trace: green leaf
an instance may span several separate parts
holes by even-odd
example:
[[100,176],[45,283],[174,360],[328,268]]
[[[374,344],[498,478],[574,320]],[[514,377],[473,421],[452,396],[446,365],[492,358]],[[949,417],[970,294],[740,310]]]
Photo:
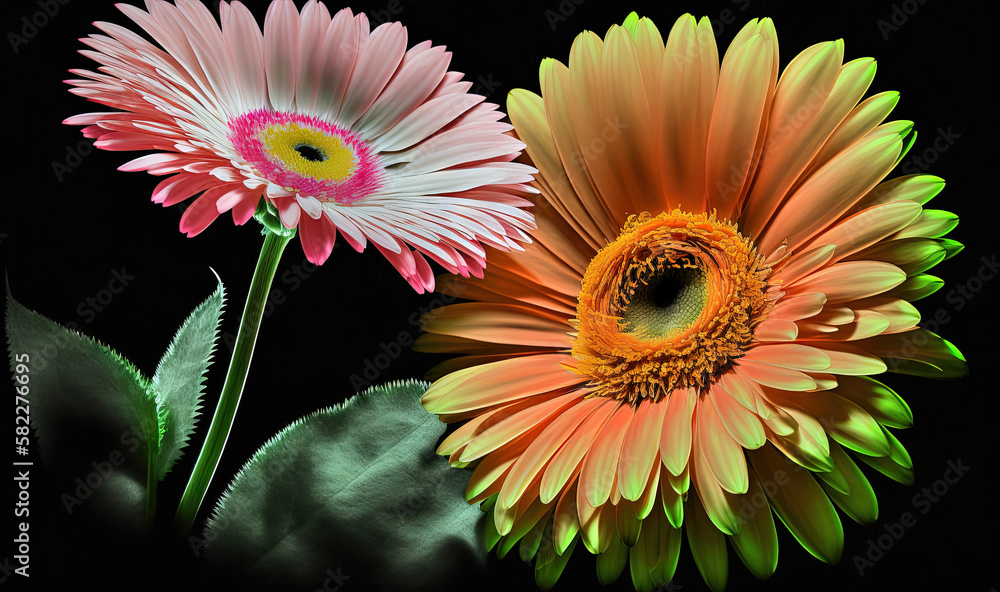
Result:
[[484,555],[476,525],[483,513],[466,503],[463,495],[469,473],[450,468],[446,460],[436,455],[433,448],[446,427],[418,403],[428,384],[408,380],[370,388],[339,406],[322,410],[298,420],[270,439],[237,474],[210,517],[204,536],[210,561],[285,584],[314,585],[323,580],[325,571],[356,562],[364,566],[364,577],[397,588],[425,585],[457,563],[467,562],[465,549],[480,558]]
[[37,434],[42,459],[63,491],[61,499],[69,515],[84,509],[116,517],[120,526],[139,527],[144,523],[149,462],[158,452],[165,412],[148,380],[114,350],[88,337],[67,329],[18,303],[7,290],[6,331],[12,372],[27,353],[28,399],[32,424]]
[[193,431],[201,406],[204,378],[214,352],[221,315],[225,300],[225,291],[220,279],[216,291],[193,311],[178,331],[161,360],[152,379],[152,383],[167,410],[166,424],[157,465],[157,478],[162,480],[180,457]]

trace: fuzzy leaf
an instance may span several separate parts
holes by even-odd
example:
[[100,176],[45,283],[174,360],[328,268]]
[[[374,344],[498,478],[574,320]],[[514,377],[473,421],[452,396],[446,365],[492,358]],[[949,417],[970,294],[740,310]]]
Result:
[[157,465],[158,479],[162,480],[180,457],[194,429],[201,407],[204,377],[214,353],[220,319],[225,300],[224,288],[220,280],[217,289],[195,309],[180,328],[161,360],[152,379],[152,383],[167,410],[166,424]]
[[425,585],[456,563],[467,562],[462,549],[483,556],[477,525],[482,513],[465,502],[463,493],[469,474],[452,468],[433,451],[445,427],[418,403],[427,383],[409,380],[371,388],[340,405],[313,413],[290,425],[268,441],[238,473],[213,512],[204,534],[209,560],[277,582],[314,585],[327,569],[344,564],[361,563],[366,576],[379,584],[399,588]]
[[125,527],[140,527],[144,523],[149,452],[155,455],[161,439],[165,412],[148,380],[130,363],[110,348],[84,335],[67,329],[18,303],[7,291],[6,330],[12,372],[27,353],[28,399],[32,424],[38,437],[41,457],[63,492],[61,499],[69,514],[83,509],[114,517]]

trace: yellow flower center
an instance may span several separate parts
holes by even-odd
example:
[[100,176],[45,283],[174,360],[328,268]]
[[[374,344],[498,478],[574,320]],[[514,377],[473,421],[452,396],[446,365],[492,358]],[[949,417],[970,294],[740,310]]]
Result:
[[350,176],[356,164],[355,156],[350,148],[344,144],[340,138],[312,128],[301,126],[295,123],[270,125],[261,132],[261,140],[264,147],[290,171],[319,180],[340,181]]
[[771,271],[750,240],[740,235],[735,224],[715,219],[714,214],[693,214],[676,210],[653,217],[647,213],[629,217],[618,238],[602,249],[590,263],[584,275],[577,308],[577,336],[571,351],[578,362],[576,371],[588,378],[595,395],[635,402],[641,398],[657,400],[679,387],[705,388],[710,385],[731,360],[740,357],[753,340],[753,328],[765,319],[770,308],[767,278]]

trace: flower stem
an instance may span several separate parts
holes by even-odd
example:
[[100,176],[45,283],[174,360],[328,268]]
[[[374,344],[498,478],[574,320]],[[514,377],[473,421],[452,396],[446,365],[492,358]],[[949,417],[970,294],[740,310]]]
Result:
[[218,404],[205,441],[179,505],[174,522],[175,529],[180,536],[187,536],[193,524],[224,449],[239,403],[247,375],[267,297],[280,257],[292,234],[277,234],[265,229],[265,240],[255,269],[227,375]]
[[147,468],[146,499],[146,516],[147,526],[151,531],[155,525],[156,519],[157,490],[158,484],[157,463],[159,448],[149,443],[148,449]]

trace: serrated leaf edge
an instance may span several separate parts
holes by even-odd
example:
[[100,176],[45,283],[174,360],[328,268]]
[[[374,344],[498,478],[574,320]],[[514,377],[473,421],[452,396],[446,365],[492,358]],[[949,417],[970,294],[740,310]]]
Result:
[[217,524],[219,515],[225,508],[226,503],[235,488],[242,480],[247,472],[255,467],[260,463],[259,459],[290,431],[317,416],[336,411],[342,411],[359,404],[360,394],[371,393],[366,399],[388,397],[386,390],[417,385],[425,389],[431,386],[429,382],[417,379],[403,379],[373,386],[342,402],[315,410],[293,421],[266,441],[261,447],[257,449],[236,473],[219,498],[217,502],[205,524],[204,535],[205,540],[212,540],[210,534]]
[[[161,357],[153,376],[150,380],[151,387],[155,387],[163,362],[174,350],[180,332],[195,315],[219,293],[221,300],[218,316],[212,338],[212,347],[207,358],[206,369],[199,378],[197,385],[196,404],[193,411],[191,431],[178,440],[178,455],[171,466],[166,469],[163,474],[158,477],[161,481],[169,474],[178,461],[183,457],[185,449],[196,429],[203,409],[204,384],[207,379],[206,375],[213,362],[218,346],[218,340],[222,319],[227,302],[225,288],[219,276],[212,270],[217,280],[217,288],[191,312],[179,326],[164,353]],[[169,411],[164,404],[164,412],[162,418],[160,439],[161,443],[166,430],[166,423],[169,419]],[[156,390],[156,395],[159,401],[162,401],[162,394]]]

